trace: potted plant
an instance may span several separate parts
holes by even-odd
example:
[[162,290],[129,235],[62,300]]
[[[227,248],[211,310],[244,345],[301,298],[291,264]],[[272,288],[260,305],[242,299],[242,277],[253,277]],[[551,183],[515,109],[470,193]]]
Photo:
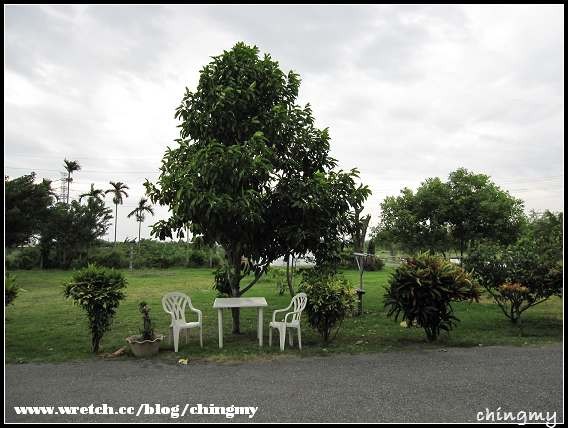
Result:
[[160,342],[163,340],[163,335],[158,335],[154,334],[152,323],[149,315],[150,309],[145,301],[139,304],[139,310],[143,316],[143,329],[140,335],[131,336],[126,339],[134,356],[143,358],[150,357],[157,355],[159,351]]

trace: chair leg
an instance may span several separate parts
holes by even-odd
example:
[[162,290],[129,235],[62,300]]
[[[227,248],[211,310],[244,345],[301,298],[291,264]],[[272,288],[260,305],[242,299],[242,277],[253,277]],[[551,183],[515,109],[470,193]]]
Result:
[[298,338],[298,342],[299,350],[303,349],[302,348],[301,341],[301,330],[299,326],[297,330]]
[[203,334],[202,327],[200,324],[200,345],[202,349],[203,347]]
[[179,338],[179,334],[180,332],[178,328],[174,327],[173,330],[174,349],[174,352],[178,353]]
[[289,344],[292,348],[293,344],[293,335],[291,327],[289,330],[288,328]]
[[273,327],[269,326],[269,347],[271,347],[272,343],[272,328]]
[[283,351],[285,346],[286,332],[286,327],[279,329],[280,341],[280,350]]

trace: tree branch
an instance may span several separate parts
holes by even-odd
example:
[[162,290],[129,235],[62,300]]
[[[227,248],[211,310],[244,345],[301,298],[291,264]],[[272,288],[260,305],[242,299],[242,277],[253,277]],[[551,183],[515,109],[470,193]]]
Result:
[[255,277],[245,288],[240,291],[239,296],[243,295],[247,291],[261,278],[264,273],[264,269],[262,269],[259,274],[255,274]]

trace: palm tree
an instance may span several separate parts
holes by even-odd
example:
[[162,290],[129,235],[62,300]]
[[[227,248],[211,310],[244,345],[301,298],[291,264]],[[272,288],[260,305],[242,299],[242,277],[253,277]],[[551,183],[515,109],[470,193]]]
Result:
[[91,183],[91,186],[89,191],[85,193],[80,195],[79,200],[80,203],[83,198],[83,197],[87,197],[89,199],[94,199],[102,202],[104,198],[105,192],[104,190],[100,189],[95,189],[94,184],[95,183]]
[[81,170],[81,168],[80,164],[76,161],[69,161],[66,159],[64,159],[64,167],[67,172],[68,172],[68,176],[66,180],[68,184],[67,195],[67,204],[69,204],[69,198],[70,182],[73,180],[71,176],[72,173]]
[[110,181],[111,189],[105,190],[105,195],[109,193],[113,193],[113,202],[115,205],[115,227],[114,242],[116,245],[117,223],[117,215],[118,205],[123,203],[123,197],[129,197],[125,190],[130,188],[122,182],[114,182]]
[[140,245],[141,229],[141,225],[145,218],[145,212],[149,213],[154,217],[154,211],[151,205],[147,205],[148,199],[146,198],[141,198],[138,204],[138,207],[133,210],[128,214],[128,218],[134,215],[138,223],[139,221],[139,233],[138,246]]

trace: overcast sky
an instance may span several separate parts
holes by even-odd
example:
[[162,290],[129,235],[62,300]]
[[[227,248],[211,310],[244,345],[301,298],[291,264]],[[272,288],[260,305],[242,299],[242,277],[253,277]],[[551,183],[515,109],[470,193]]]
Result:
[[[83,168],[71,183],[72,198],[88,190],[91,183],[107,190],[109,180],[126,182],[130,187],[130,196],[119,210],[118,239],[137,236],[137,223],[126,217],[143,195],[143,179],[155,180],[165,148],[179,135],[174,114],[186,86],[195,89],[200,69],[215,56],[242,40],[271,54],[285,71],[292,69],[301,74],[300,103],[310,102],[319,127],[330,127],[332,154],[344,169],[357,167],[374,193],[365,207],[375,225],[379,218],[379,205],[385,196],[397,194],[405,186],[416,188],[426,177],[443,177],[460,166],[490,175],[496,183],[524,200],[527,209],[563,210],[564,73],[564,6],[250,6],[5,6],[5,128],[4,133],[5,175],[16,177],[35,170],[38,176],[59,180],[64,158],[78,160]],[[167,217],[167,209],[158,209],[156,219]],[[142,237],[150,236],[145,226]]]

